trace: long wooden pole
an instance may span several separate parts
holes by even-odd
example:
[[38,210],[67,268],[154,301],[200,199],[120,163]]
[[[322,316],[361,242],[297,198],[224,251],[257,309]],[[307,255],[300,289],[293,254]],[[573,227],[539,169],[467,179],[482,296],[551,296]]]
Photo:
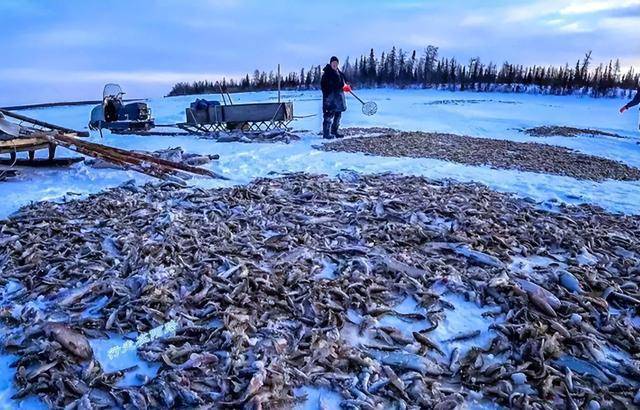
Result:
[[278,80],[278,103],[282,102],[281,101],[281,77],[280,64],[278,64],[277,72]]
[[141,161],[131,158],[122,157],[116,154],[107,153],[102,150],[92,149],[88,149],[74,141],[71,142],[51,136],[50,141],[55,144],[60,145],[66,148],[82,154],[96,158],[102,159],[126,169],[131,169],[157,178],[164,179],[169,175],[168,170],[164,170],[160,168],[155,168],[150,166],[144,167]]
[[209,170],[189,165],[166,160],[149,155],[129,151],[80,140],[72,136],[64,134],[44,134],[43,136],[53,143],[88,156],[104,159],[115,164],[141,172],[159,178],[165,178],[171,173],[179,170],[208,177],[226,179],[226,178]]
[[214,178],[228,179],[224,177],[206,169],[158,158],[148,154],[144,154],[81,140],[77,131],[58,126],[0,109],[0,113],[13,118],[50,129],[55,131],[44,131],[21,127],[28,131],[28,137],[35,139],[40,139],[45,143],[63,146],[68,149],[91,157],[100,158],[118,165],[159,178],[167,178],[172,172],[181,171]]
[[58,135],[56,138],[64,138],[73,143],[78,143],[78,142],[86,147],[98,149],[105,149],[126,156],[135,158],[143,161],[155,163],[165,166],[182,170],[188,172],[205,176],[220,178],[225,178],[217,175],[211,171],[206,169],[171,161],[145,154],[102,145],[85,141],[79,141],[71,137],[63,135],[63,136]]

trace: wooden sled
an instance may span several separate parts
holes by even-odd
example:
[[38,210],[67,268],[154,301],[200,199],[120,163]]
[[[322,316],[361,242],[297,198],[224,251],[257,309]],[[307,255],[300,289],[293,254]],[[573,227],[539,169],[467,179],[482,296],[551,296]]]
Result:
[[[44,149],[48,150],[48,161],[52,161],[55,159],[56,145],[43,136],[37,135],[42,133],[61,132],[69,133],[79,137],[88,137],[88,132],[77,131],[38,120],[18,114],[12,112],[4,109],[0,109],[0,154],[9,154],[9,165],[13,164],[18,165],[18,160],[23,165],[32,165],[35,161],[35,151]],[[28,152],[28,161],[19,160],[16,155],[20,152]],[[9,117],[14,121],[8,121]]]
[[[149,154],[140,153],[90,142],[77,138],[88,134],[47,123],[0,109],[0,152],[10,152],[12,163],[17,162],[16,153],[22,151],[29,151],[29,160],[35,162],[35,150],[45,148],[49,150],[49,161],[53,161],[55,154],[55,147],[59,145],[78,153],[107,161],[125,169],[129,169],[162,179],[168,179],[181,172],[216,178],[227,179],[207,169],[162,159]],[[8,121],[5,116],[19,120],[19,123]]]

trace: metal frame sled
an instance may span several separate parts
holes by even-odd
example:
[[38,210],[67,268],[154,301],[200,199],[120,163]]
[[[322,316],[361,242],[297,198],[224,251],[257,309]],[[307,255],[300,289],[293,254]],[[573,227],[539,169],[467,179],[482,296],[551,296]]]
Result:
[[261,103],[253,103],[222,105],[217,101],[209,101],[197,99],[189,108],[185,108],[186,122],[175,125],[189,133],[198,134],[210,133],[217,131],[230,131],[234,130],[251,131],[266,131],[274,129],[289,129],[288,125],[293,119],[293,103],[289,102]]

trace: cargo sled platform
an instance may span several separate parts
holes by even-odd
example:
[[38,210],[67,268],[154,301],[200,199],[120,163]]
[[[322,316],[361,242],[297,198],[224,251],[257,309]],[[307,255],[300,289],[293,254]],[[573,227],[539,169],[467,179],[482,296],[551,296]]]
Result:
[[217,101],[210,101],[198,99],[185,109],[186,122],[177,124],[177,127],[193,134],[209,133],[217,131],[231,131],[235,130],[248,131],[267,131],[275,129],[289,129],[288,125],[293,119],[293,102],[256,103],[234,104],[221,104]]

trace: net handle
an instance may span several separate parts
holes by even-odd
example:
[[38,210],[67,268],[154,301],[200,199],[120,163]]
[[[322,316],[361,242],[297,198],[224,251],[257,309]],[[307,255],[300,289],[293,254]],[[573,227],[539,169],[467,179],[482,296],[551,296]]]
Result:
[[349,91],[349,93],[355,97],[360,103],[364,105],[366,103],[361,99],[354,93],[352,92],[354,91]]

